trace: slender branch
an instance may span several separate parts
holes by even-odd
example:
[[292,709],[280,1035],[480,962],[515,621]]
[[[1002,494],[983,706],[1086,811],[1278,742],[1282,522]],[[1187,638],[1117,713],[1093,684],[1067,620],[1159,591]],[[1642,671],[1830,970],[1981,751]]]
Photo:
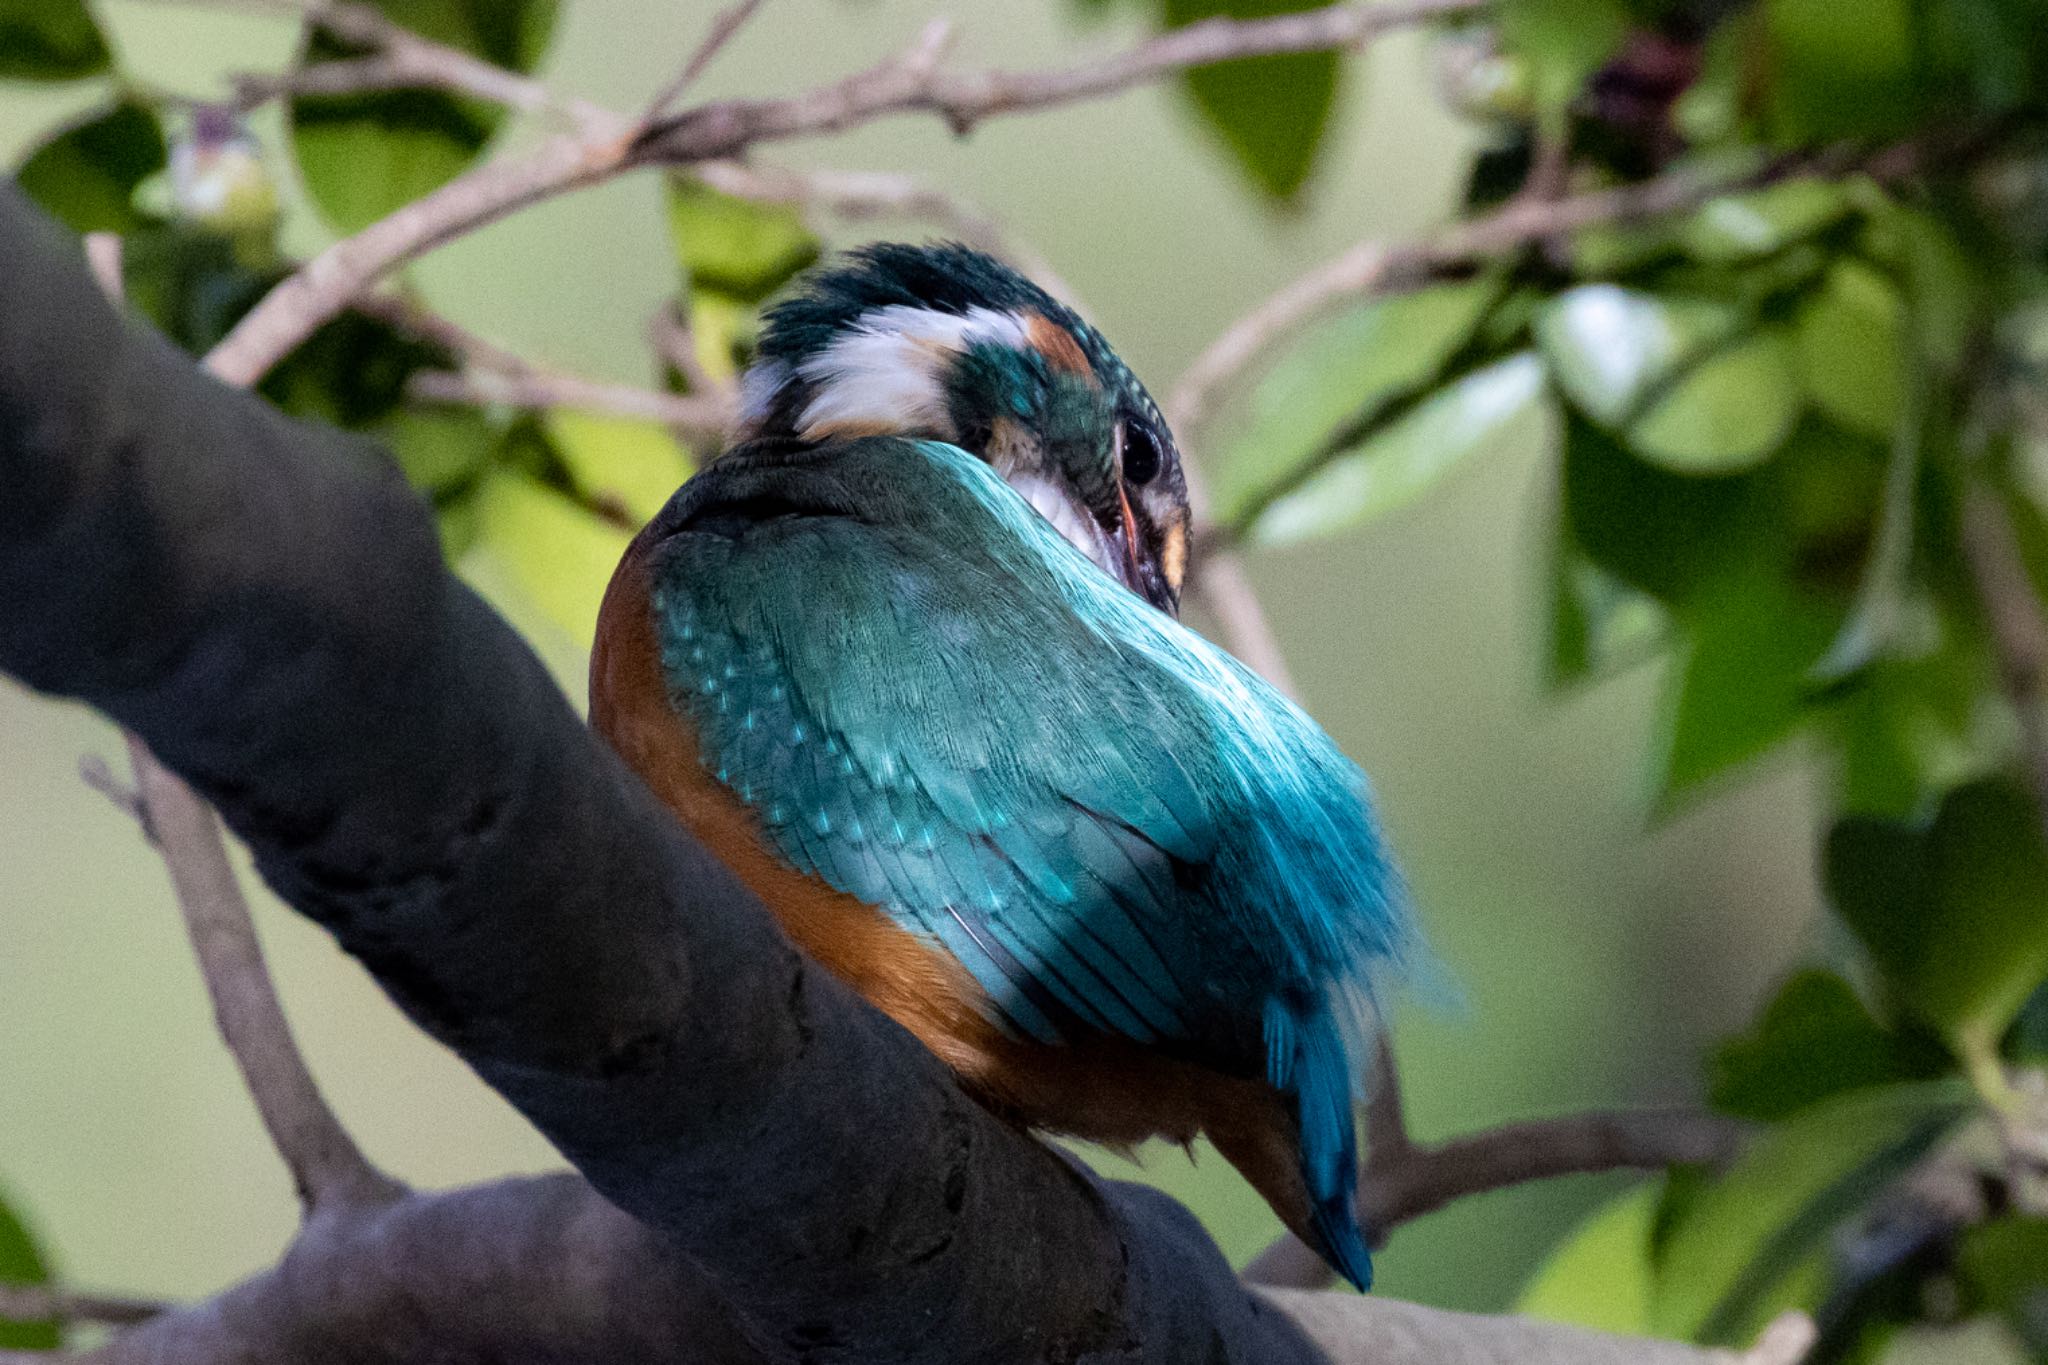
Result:
[[[1555,1177],[1621,1170],[1660,1170],[1679,1165],[1723,1166],[1737,1155],[1749,1132],[1743,1124],[1709,1113],[1679,1109],[1594,1112],[1512,1124],[1434,1145],[1413,1145],[1382,1161],[1374,1152],[1360,1181],[1358,1205],[1362,1222],[1376,1238],[1383,1238],[1396,1227],[1465,1197]],[[1252,1283],[1319,1289],[1330,1282],[1328,1269],[1294,1238],[1285,1236],[1266,1249],[1243,1272]]]
[[495,405],[532,410],[567,407],[662,423],[701,436],[715,436],[723,431],[732,413],[721,397],[675,394],[542,371],[508,373],[476,369],[458,372],[428,371],[415,374],[406,386],[409,396],[431,402],[467,405]]
[[715,190],[752,201],[822,209],[852,222],[882,217],[903,217],[924,220],[976,248],[1013,263],[1063,302],[1075,303],[1075,293],[1047,258],[1011,238],[995,218],[974,206],[909,176],[886,172],[825,170],[803,170],[722,159],[698,164],[691,172]]
[[1202,429],[1220,392],[1269,353],[1281,338],[1340,303],[1405,291],[1562,233],[1645,220],[1693,210],[1713,199],[1804,175],[1835,176],[1858,172],[1889,181],[1910,173],[1924,163],[1931,147],[1915,141],[1870,152],[1844,146],[1785,156],[1733,171],[1682,169],[1636,183],[1554,199],[1519,198],[1490,213],[1451,225],[1407,244],[1362,242],[1281,288],[1229,326],[1191,363],[1167,405],[1171,424],[1185,439]]
[[170,1306],[160,1301],[71,1290],[49,1285],[26,1286],[0,1283],[0,1321],[23,1323],[56,1321],[62,1323],[94,1323],[118,1326],[128,1326],[146,1321],[168,1310]]
[[715,15],[704,38],[671,81],[660,90],[647,107],[641,122],[651,123],[665,114],[697,80],[721,51],[760,9],[763,0],[740,0]]
[[2019,725],[2027,779],[2045,828],[2048,832],[2048,715],[2044,715],[2044,703],[2048,703],[2048,623],[2011,527],[1994,494],[1980,486],[1969,489],[1962,514],[1962,549],[1984,610],[2004,689],[2013,707]]
[[265,296],[207,358],[210,370],[228,383],[249,385],[388,271],[442,243],[534,203],[644,165],[681,165],[735,157],[757,143],[840,130],[894,113],[936,112],[963,131],[982,118],[1101,96],[1149,82],[1190,66],[1238,57],[1362,45],[1387,31],[1481,8],[1488,0],[1406,0],[1386,5],[1350,4],[1250,21],[1211,20],[1144,42],[1103,61],[1041,72],[941,71],[939,64],[949,31],[934,24],[906,52],[841,82],[784,99],[716,101],[639,129],[637,135],[611,124],[552,139],[523,157],[478,167],[322,252]]
[[1147,40],[1108,58],[1067,68],[1041,71],[947,71],[915,51],[833,84],[792,98],[724,101],[690,110],[657,124],[646,136],[647,152],[656,159],[684,162],[730,156],[756,143],[843,129],[890,113],[935,113],[962,134],[986,118],[1114,94],[1191,67],[1251,56],[1360,47],[1387,32],[1484,9],[1491,0],[1402,0],[1398,3],[1348,4],[1254,20],[1211,19]]
[[309,1211],[331,1204],[373,1204],[394,1198],[402,1188],[370,1164],[326,1103],[295,1044],[265,964],[248,905],[239,888],[219,827],[208,807],[131,735],[128,739],[139,803],[170,876],[206,985],[220,1033],[241,1074],[268,1135],[288,1169],[301,1204]]
[[282,95],[341,95],[410,88],[433,88],[497,103],[521,112],[562,114],[590,137],[621,133],[629,125],[621,116],[587,100],[561,96],[545,83],[448,45],[435,42],[397,23],[372,6],[343,0],[297,6],[309,21],[351,44],[371,50],[369,56],[324,62],[275,75],[247,74],[233,77],[237,103],[246,110]]

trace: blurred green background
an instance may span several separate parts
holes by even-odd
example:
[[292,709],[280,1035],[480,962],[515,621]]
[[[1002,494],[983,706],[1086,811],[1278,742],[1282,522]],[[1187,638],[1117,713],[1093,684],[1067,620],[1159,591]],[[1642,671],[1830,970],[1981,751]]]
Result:
[[[1653,819],[1648,775],[1665,662],[1557,699],[1544,696],[1540,557],[1553,433],[1532,422],[1411,505],[1341,539],[1254,555],[1250,567],[1311,710],[1373,775],[1446,979],[1403,1006],[1397,1029],[1412,1122],[1422,1138],[1591,1104],[1693,1099],[1704,1044],[1742,1025],[1772,981],[1818,937],[1813,783],[1801,761],[1779,758],[1673,815]],[[77,778],[80,755],[118,753],[106,725],[0,681],[0,1182],[75,1283],[174,1296],[203,1294],[274,1259],[296,1222],[292,1193],[218,1042],[160,868],[127,820]],[[1046,114],[992,121],[963,141],[922,117],[774,149],[791,164],[909,171],[979,204],[1056,264],[1125,359],[1160,393],[1227,321],[1291,277],[1362,237],[1402,239],[1449,216],[1467,164],[1467,132],[1436,100],[1427,43],[1401,36],[1349,66],[1324,164],[1297,211],[1278,211],[1247,191],[1175,89],[1153,88]],[[659,183],[645,175],[540,207],[433,255],[413,275],[435,306],[533,358],[589,374],[647,382],[643,322],[673,286]],[[452,1059],[409,1027],[324,936],[265,898],[257,913],[288,1010],[327,1092],[375,1159],[408,1180],[440,1186],[557,1163],[547,1146]],[[700,86],[697,95],[791,92],[900,48],[936,12],[956,20],[961,63],[1036,67],[1136,36],[1123,22],[1081,23],[1066,5],[932,4],[929,0],[772,0]],[[1380,1261],[1385,1292],[1468,1309],[1503,1307],[1561,1230],[1616,1182],[1582,1179],[1472,1200],[1401,1231]],[[701,32],[712,5],[588,0],[567,5],[543,74],[560,87],[630,109],[664,81]],[[108,3],[98,7],[131,70],[192,95],[220,94],[223,73],[281,66],[294,40],[287,20],[175,3]],[[1234,1258],[1248,1256],[1278,1231],[1264,1205],[1213,1155],[1194,1167],[1170,1148],[1149,1154],[1143,1172],[1190,1201]],[[88,89],[0,86],[0,156],[12,162],[33,134],[93,100]],[[506,600],[579,696],[581,644]],[[290,248],[317,248],[311,215],[296,214]]]

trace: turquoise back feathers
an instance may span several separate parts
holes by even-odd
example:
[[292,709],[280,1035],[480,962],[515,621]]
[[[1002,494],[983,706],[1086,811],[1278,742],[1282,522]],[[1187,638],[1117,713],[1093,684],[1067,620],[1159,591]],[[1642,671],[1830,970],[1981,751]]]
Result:
[[658,520],[650,591],[670,702],[691,722],[708,769],[755,814],[780,857],[944,948],[985,990],[992,1020],[1013,1036],[1057,1046],[1097,1033],[1130,1039],[1233,1075],[1264,1076],[1297,1104],[1304,1175],[1325,1252],[1354,1281],[1370,1275],[1364,1242],[1351,1212],[1358,1063],[1376,984],[1409,958],[1415,939],[1402,888],[1377,831],[1365,777],[1305,714],[1233,659],[1126,590],[1063,537],[983,461],[945,442],[881,438],[756,442],[731,451],[682,490]]

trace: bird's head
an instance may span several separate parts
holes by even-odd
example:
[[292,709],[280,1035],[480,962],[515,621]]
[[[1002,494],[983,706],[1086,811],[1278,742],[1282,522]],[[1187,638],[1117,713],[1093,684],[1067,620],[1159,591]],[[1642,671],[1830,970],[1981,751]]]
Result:
[[1113,577],[1163,610],[1176,612],[1187,555],[1189,508],[1179,453],[1153,399],[1092,327],[1029,280],[992,258],[963,246],[876,244],[853,252],[843,264],[810,277],[796,294],[768,311],[755,363],[743,379],[739,438],[781,437],[811,442],[880,434],[954,443],[985,461],[1072,543]]

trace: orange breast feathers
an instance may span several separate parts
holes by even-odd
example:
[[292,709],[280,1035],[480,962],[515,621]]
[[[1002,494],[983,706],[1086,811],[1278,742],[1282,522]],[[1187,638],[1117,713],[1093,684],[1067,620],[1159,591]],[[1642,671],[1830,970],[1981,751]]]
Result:
[[789,866],[769,845],[754,814],[705,768],[694,731],[668,700],[649,594],[649,537],[645,531],[630,547],[606,591],[592,653],[590,685],[591,723],[692,834],[758,895],[797,945],[915,1036],[950,1066],[983,1104],[1024,1124],[1124,1147],[1157,1135],[1185,1143],[1204,1130],[1297,1231],[1308,1210],[1295,1160],[1295,1123],[1276,1092],[1262,1080],[1225,1076],[1116,1038],[1094,1037],[1057,1047],[1006,1036],[977,1008],[986,997],[968,972],[941,949],[895,924],[884,912]]

